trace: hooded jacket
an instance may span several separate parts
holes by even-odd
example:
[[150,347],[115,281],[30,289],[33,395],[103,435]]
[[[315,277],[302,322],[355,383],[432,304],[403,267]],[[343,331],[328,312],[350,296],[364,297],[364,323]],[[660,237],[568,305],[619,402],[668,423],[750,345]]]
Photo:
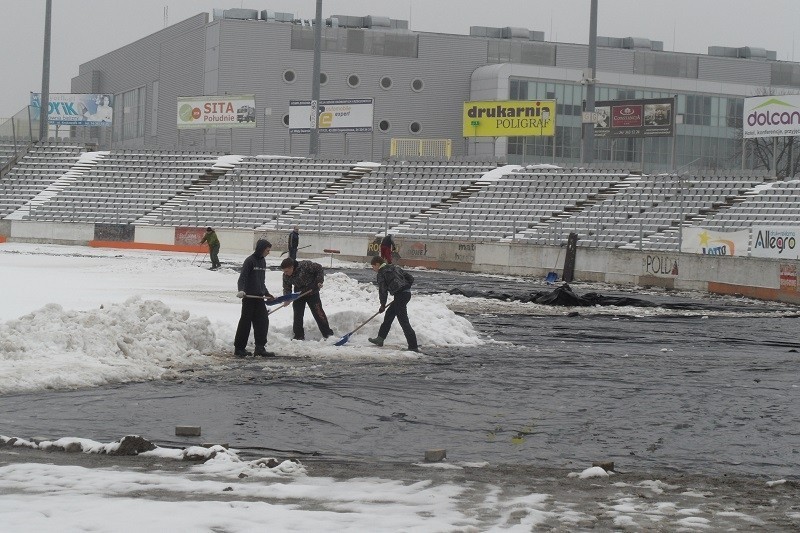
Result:
[[299,231],[295,230],[294,230],[289,234],[288,241],[288,246],[286,246],[290,249],[294,249],[298,248],[299,242]]
[[247,295],[267,296],[272,296],[265,285],[266,260],[263,256],[263,252],[270,245],[267,240],[261,239],[257,241],[254,253],[247,257],[243,263],[238,282],[238,291],[244,291]]
[[288,294],[292,292],[292,286],[293,284],[296,292],[305,292],[309,290],[317,290],[320,284],[324,282],[324,272],[323,268],[320,264],[306,260],[297,262],[295,259],[293,274],[290,276],[283,275],[283,290],[284,294]]

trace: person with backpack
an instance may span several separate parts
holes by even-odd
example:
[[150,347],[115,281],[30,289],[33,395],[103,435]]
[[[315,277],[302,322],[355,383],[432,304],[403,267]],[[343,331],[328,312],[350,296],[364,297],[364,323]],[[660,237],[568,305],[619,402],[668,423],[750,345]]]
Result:
[[253,330],[255,345],[254,355],[268,357],[275,356],[275,353],[266,350],[267,338],[269,323],[265,300],[270,300],[274,298],[265,286],[266,257],[271,251],[271,243],[264,239],[259,239],[256,244],[254,253],[249,256],[244,260],[237,285],[238,289],[237,297],[242,299],[241,315],[234,338],[234,357],[246,357],[252,355],[246,349],[250,333],[251,325]]
[[[305,308],[307,304],[322,335],[326,339],[334,334],[330,326],[322,305],[319,292],[324,282],[324,269],[320,264],[307,260],[299,262],[291,258],[285,258],[280,265],[283,272],[283,288],[284,294],[290,294],[294,285],[294,291],[307,294],[298,298],[292,302],[294,315],[293,322],[293,340],[305,340],[305,335],[303,323]],[[282,304],[287,307],[289,302]]]
[[[410,323],[407,310],[407,306],[411,298],[411,290],[414,280],[412,275],[404,271],[398,266],[387,263],[382,257],[374,256],[371,261],[371,267],[377,274],[377,283],[379,291],[380,313],[385,312],[384,320],[379,329],[377,337],[367,339],[373,344],[382,347],[396,316],[405,336],[409,351],[419,352],[416,334]],[[393,301],[387,306],[388,293],[393,296]]]
[[212,264],[210,270],[215,270],[221,267],[221,264],[219,260],[218,255],[220,248],[220,242],[213,228],[208,227],[200,243],[200,244],[207,243],[209,249],[209,253]]

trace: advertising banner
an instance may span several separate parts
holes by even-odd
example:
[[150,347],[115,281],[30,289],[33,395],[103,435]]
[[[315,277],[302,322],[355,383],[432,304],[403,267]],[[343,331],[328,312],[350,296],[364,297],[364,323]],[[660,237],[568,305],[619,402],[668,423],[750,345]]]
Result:
[[800,226],[793,227],[781,226],[752,226],[752,233],[750,251],[750,255],[754,257],[769,258],[791,259],[795,260],[800,259],[800,247],[798,241],[800,238]]
[[235,96],[226,95],[216,96],[177,97],[177,128],[182,129],[205,128],[256,128],[256,111],[254,95],[241,95]]
[[670,98],[656,99],[627,100],[615,101],[597,101],[595,107],[595,121],[594,135],[599,138],[636,137],[661,137],[673,135],[674,121],[674,99]]
[[778,96],[770,96],[745,98],[743,109],[743,138],[751,138],[785,136],[793,136],[800,135],[800,95],[782,95]]
[[[48,124],[53,125],[92,126],[111,126],[113,118],[113,105],[114,99],[112,94],[88,94],[50,93],[49,101]],[[34,119],[38,121],[41,105],[41,93],[31,93],[30,105],[34,108]]]
[[462,130],[464,137],[496,137],[519,136],[554,136],[556,125],[556,100],[541,100],[539,101],[469,101],[463,103]]
[[747,249],[749,241],[750,230],[742,230],[730,232],[722,232],[700,227],[683,227],[682,232],[682,243],[681,252],[708,255],[735,256],[747,256]]
[[[365,99],[350,99],[320,100],[318,107],[318,133],[326,133],[369,132],[373,131],[373,122],[374,102],[372,98]],[[290,100],[289,107],[289,133],[310,133],[313,119],[312,100]]]

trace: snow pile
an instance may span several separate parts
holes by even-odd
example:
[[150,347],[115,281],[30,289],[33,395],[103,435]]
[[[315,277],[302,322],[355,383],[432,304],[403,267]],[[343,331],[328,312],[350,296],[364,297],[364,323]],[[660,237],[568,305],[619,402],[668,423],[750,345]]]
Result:
[[45,388],[72,388],[138,380],[158,379],[170,368],[187,366],[197,362],[198,358],[217,349],[216,337],[208,319],[193,317],[186,311],[174,312],[162,302],[133,297],[124,302],[89,311],[69,311],[56,304],[49,304],[39,310],[10,321],[0,324],[0,394],[27,391]]

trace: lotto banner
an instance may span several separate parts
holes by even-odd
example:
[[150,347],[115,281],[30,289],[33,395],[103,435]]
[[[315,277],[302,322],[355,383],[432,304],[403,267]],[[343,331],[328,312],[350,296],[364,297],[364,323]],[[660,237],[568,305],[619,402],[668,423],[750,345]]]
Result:
[[722,232],[700,227],[683,227],[682,232],[682,243],[681,252],[706,255],[737,256],[747,256],[747,250],[749,241],[750,231],[744,230],[729,232]]

